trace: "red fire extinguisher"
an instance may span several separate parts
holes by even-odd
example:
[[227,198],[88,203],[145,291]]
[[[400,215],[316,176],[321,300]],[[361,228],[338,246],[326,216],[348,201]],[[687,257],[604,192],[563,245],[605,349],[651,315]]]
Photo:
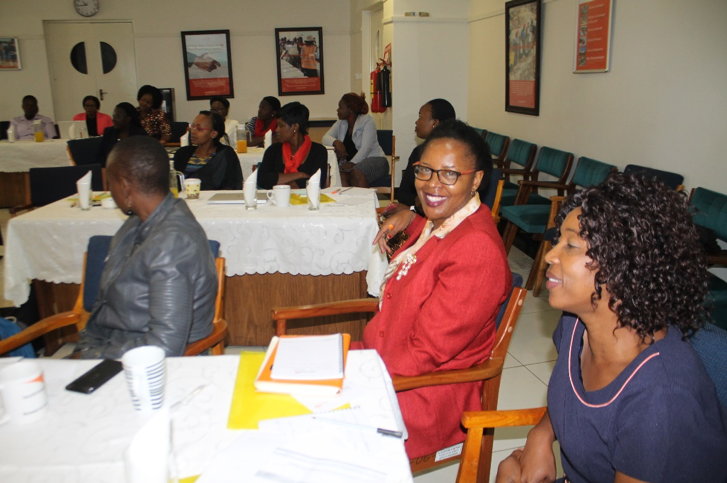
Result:
[[385,109],[382,108],[381,101],[381,93],[378,80],[380,72],[380,68],[378,64],[375,70],[371,72],[370,80],[371,88],[371,112],[376,113],[384,112]]

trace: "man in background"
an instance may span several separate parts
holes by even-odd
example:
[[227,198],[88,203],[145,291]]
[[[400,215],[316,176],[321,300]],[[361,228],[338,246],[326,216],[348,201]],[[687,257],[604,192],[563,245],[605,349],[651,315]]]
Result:
[[46,139],[50,139],[57,138],[54,121],[50,118],[39,114],[38,100],[32,95],[28,95],[23,98],[22,107],[25,115],[14,118],[10,121],[10,126],[13,130],[15,134],[15,139],[20,140],[31,140],[35,138],[35,130],[34,125],[37,120],[42,124],[42,130]]

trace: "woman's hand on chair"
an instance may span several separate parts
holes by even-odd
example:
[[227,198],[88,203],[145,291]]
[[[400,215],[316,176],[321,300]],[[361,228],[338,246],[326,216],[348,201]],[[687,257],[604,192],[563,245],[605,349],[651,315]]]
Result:
[[381,227],[372,244],[378,244],[382,253],[391,253],[391,248],[388,246],[387,241],[394,236],[408,227],[417,215],[409,210],[404,210],[388,218]]

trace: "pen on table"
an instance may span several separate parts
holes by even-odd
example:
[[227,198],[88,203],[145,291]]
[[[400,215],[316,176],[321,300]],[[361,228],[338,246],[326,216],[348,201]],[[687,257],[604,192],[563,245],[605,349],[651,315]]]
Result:
[[343,193],[353,188],[351,187],[349,187],[345,189],[339,189],[335,191],[334,191],[330,194],[338,194]]
[[204,389],[206,388],[208,384],[202,384],[193,390],[193,391],[170,407],[170,410],[173,410],[184,405],[188,403],[198,394]]
[[398,438],[402,438],[403,434],[401,431],[396,431],[379,428],[341,421],[337,420],[322,418],[313,417],[312,419],[316,420],[316,421],[353,429],[364,431],[369,431],[377,433],[382,435],[387,436]]

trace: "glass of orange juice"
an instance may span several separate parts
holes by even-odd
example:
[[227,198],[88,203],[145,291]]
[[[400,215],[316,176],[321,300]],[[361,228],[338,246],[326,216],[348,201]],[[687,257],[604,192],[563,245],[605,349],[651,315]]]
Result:
[[237,142],[237,153],[247,153],[247,140],[245,139],[238,139]]

